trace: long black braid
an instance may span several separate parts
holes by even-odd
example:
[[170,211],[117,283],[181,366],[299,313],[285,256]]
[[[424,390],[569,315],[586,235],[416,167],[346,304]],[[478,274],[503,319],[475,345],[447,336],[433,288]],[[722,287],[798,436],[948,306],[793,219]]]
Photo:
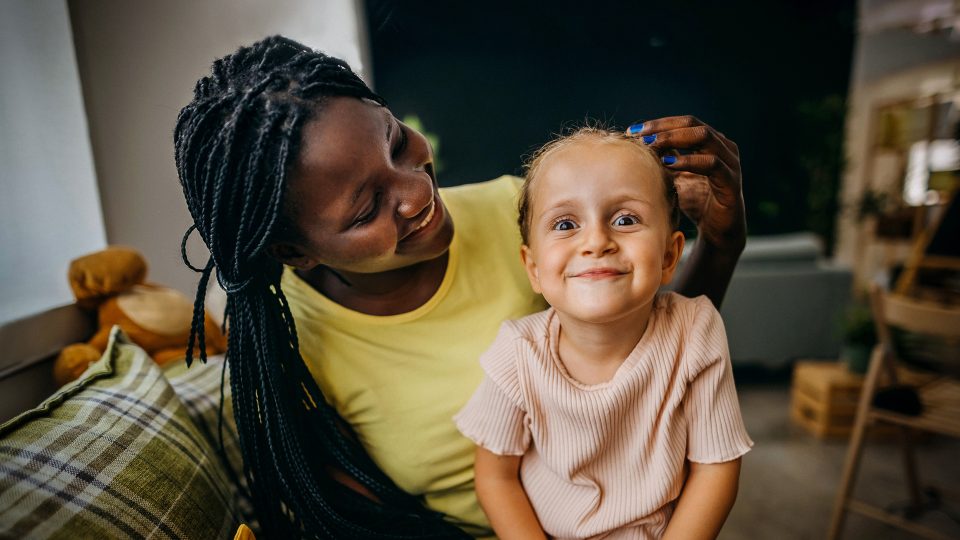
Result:
[[[370,459],[352,432],[327,402],[300,356],[296,328],[280,283],[282,265],[265,253],[265,247],[282,226],[286,178],[297,156],[302,127],[331,96],[345,96],[368,99],[384,104],[343,61],[309,49],[295,42],[275,35],[214,62],[211,74],[197,82],[193,101],[180,112],[175,132],[176,165],[189,209],[197,230],[212,255],[205,267],[194,267],[185,259],[186,264],[201,274],[194,311],[194,320],[187,360],[192,362],[195,339],[200,360],[205,361],[203,323],[205,289],[213,272],[228,294],[226,313],[229,324],[227,360],[231,371],[232,397],[246,476],[262,531],[272,538],[466,538],[465,534],[396,486]],[[379,499],[378,503],[331,479],[329,467],[339,469],[356,479]]]

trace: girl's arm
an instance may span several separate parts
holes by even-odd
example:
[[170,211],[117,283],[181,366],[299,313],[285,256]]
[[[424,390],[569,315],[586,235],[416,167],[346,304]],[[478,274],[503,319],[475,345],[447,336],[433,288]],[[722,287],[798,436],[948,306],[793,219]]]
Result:
[[664,540],[683,539],[713,539],[717,537],[736,499],[741,461],[741,458],[728,462],[712,464],[689,462],[690,470],[676,507],[664,535]]
[[475,463],[475,486],[479,500],[497,535],[501,540],[522,539],[547,539],[538,521],[519,479],[520,456],[499,456],[477,445]]

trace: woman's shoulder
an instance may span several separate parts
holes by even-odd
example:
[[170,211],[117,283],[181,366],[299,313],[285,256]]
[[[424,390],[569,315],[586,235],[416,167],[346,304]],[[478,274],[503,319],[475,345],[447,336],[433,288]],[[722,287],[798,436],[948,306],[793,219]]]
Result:
[[[460,246],[462,255],[472,258],[471,267],[473,271],[488,271],[491,265],[497,273],[509,269],[513,274],[510,280],[525,284],[526,278],[520,263],[519,253],[521,239],[517,222],[518,210],[517,205],[518,197],[517,178],[509,176],[504,176],[491,181],[446,188],[440,193],[454,223],[455,240]],[[476,264],[487,259],[491,264]]]
[[491,206],[494,210],[517,214],[517,202],[522,179],[507,174],[498,178],[488,181],[441,188],[441,197],[454,214],[465,212],[473,213],[484,210],[490,211]]

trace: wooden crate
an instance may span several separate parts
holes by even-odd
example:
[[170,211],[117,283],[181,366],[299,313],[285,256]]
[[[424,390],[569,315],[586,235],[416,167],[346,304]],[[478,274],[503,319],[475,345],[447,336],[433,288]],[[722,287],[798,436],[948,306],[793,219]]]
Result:
[[795,363],[791,392],[791,419],[811,433],[820,438],[836,437],[849,437],[853,427],[864,376],[848,372],[844,364],[835,360],[825,361],[802,360]]
[[[835,360],[802,360],[795,363],[791,393],[791,419],[819,438],[848,438],[852,432],[864,376],[849,372],[844,364]],[[897,366],[898,379],[901,383],[920,387],[928,383],[937,376]],[[900,436],[900,431],[896,426],[883,422],[873,422],[868,425],[867,437],[885,440]],[[927,433],[920,431],[912,434],[914,441],[924,441],[927,437]]]

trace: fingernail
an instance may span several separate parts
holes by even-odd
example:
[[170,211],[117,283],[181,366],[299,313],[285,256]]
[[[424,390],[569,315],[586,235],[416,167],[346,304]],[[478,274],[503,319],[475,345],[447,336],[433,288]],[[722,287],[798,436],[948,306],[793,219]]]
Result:
[[633,135],[639,133],[643,128],[644,123],[635,123],[637,124],[630,125],[627,129],[627,134],[629,135]]
[[667,165],[671,165],[675,163],[677,160],[676,156],[671,155],[667,155],[662,157],[662,162]]
[[645,144],[651,144],[656,140],[657,136],[656,134],[651,134],[653,135],[646,135],[642,137],[642,139]]

